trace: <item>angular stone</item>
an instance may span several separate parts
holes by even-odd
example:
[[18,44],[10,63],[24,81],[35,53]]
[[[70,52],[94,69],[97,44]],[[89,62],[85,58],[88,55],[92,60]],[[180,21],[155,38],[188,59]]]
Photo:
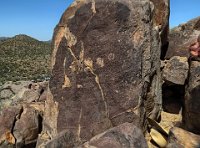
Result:
[[196,61],[191,61],[190,69],[189,74],[189,78],[188,83],[186,88],[186,92],[184,106],[185,106],[183,120],[187,129],[191,131],[196,133],[200,133],[200,109],[200,88],[200,62]]
[[168,139],[168,143],[167,148],[198,148],[200,145],[200,136],[189,132],[177,127],[175,127],[171,129],[169,135]]
[[[77,0],[66,10],[55,30],[53,40],[52,69],[52,77],[49,84],[49,89],[45,106],[43,133],[47,133],[48,137],[52,138],[57,136],[62,130],[67,130],[75,138],[77,142],[84,142],[96,135],[103,132],[109,128],[125,122],[135,122],[136,116],[140,119],[140,124],[143,124],[145,115],[152,115],[152,117],[156,117],[161,108],[161,94],[160,55],[161,43],[159,35],[159,27],[151,23],[152,13],[152,3],[148,0],[138,0],[132,1],[128,0],[110,0],[106,1],[102,0]],[[147,102],[143,105],[144,99]],[[148,92],[148,98],[145,97]]]
[[12,104],[16,104],[20,102],[24,102],[28,103],[40,101],[45,101],[46,99],[46,94],[48,86],[48,81],[44,81],[44,82],[33,83],[29,83],[28,85],[24,87],[16,93],[16,95],[12,97],[13,102],[12,103]]
[[1,110],[6,107],[8,107],[12,104],[14,97],[12,100],[11,98],[15,96],[21,89],[28,85],[29,82],[30,84],[30,81],[21,81],[15,82],[9,81],[7,82],[1,86],[0,87],[0,110]]
[[200,33],[200,17],[198,17],[196,18],[191,20],[186,23],[179,25],[179,26],[172,29],[171,30],[169,34],[169,47],[167,53],[165,57],[165,59],[169,59],[174,56],[178,56],[185,57],[189,58],[189,46],[196,41],[197,38]]
[[110,129],[94,137],[88,142],[84,143],[80,148],[96,147],[99,148],[123,148],[121,147],[128,148],[136,148],[140,147],[141,148],[146,148],[148,147],[146,141],[142,132],[139,128],[130,123],[125,123]]
[[2,141],[7,141],[9,143],[15,144],[15,139],[13,139],[12,130],[17,116],[20,115],[21,111],[21,107],[10,107],[3,109],[0,116],[0,143],[4,142]]
[[23,107],[23,111],[22,113],[15,123],[14,130],[13,128],[13,133],[16,139],[16,145],[21,147],[25,145],[28,145],[32,143],[36,143],[37,138],[39,133],[40,133],[41,128],[39,115],[32,107],[24,105]]
[[189,68],[188,59],[185,57],[173,56],[175,57],[170,58],[170,59],[168,62],[167,60],[163,70],[163,80],[169,82],[174,83],[172,84],[184,85],[186,80],[188,76],[188,72]]

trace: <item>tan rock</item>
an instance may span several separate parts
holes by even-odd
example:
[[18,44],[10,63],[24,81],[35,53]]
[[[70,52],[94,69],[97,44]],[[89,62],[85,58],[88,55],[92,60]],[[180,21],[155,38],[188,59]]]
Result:
[[21,111],[21,107],[10,107],[3,109],[0,116],[0,147],[2,142],[3,143],[4,141],[11,144],[15,144],[15,138],[13,137],[12,130],[17,116],[20,115]]
[[32,143],[36,143],[37,138],[39,133],[40,133],[41,128],[39,124],[41,124],[40,121],[38,113],[32,108],[29,106],[24,105],[23,107],[23,111],[19,118],[15,123],[15,125],[13,131],[14,137],[15,135],[17,145],[26,145]]
[[170,132],[168,140],[168,144],[167,148],[173,148],[171,147],[176,148],[198,148],[200,145],[200,136],[198,135],[194,135],[196,134],[191,133],[180,128],[175,127],[171,129]]

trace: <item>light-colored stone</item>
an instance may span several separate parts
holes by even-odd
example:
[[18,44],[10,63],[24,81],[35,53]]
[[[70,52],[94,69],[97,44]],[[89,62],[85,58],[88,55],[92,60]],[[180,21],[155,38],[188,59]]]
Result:
[[39,129],[41,125],[39,117],[39,115],[34,109],[29,106],[24,105],[23,107],[23,111],[15,123],[15,125],[13,129],[13,133],[16,139],[16,145],[20,145],[21,146],[36,142],[39,133],[40,133]]
[[168,143],[167,148],[199,148],[200,146],[200,136],[198,135],[194,135],[196,134],[191,133],[180,128],[175,127],[171,129],[170,132],[168,139]]

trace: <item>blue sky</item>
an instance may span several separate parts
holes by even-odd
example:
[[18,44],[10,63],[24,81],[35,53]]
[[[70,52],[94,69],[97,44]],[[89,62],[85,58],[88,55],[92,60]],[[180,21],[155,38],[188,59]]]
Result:
[[[74,0],[1,0],[0,5],[0,36],[5,36],[10,37],[19,34],[26,34],[31,36],[40,40],[50,40],[52,36],[54,27],[58,22],[62,14],[65,10]],[[200,0],[171,0],[171,9],[170,26],[172,27],[176,26],[181,23],[183,23],[195,17],[200,16]]]
[[170,0],[170,5],[171,9],[170,16],[170,26],[171,28],[175,26],[177,26],[182,23],[187,22],[189,20],[198,16],[200,16],[200,0]]

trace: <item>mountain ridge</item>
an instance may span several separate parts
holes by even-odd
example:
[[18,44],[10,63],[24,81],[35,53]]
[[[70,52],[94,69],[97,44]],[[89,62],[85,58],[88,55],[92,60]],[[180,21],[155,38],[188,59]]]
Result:
[[36,39],[24,34],[20,34],[10,38],[7,38],[3,37],[3,38],[0,42],[0,69],[1,69],[0,73],[1,77],[0,78],[0,82],[10,81],[27,80],[31,80],[44,79],[44,78],[49,76],[49,66],[51,50],[50,43],[40,41]]

